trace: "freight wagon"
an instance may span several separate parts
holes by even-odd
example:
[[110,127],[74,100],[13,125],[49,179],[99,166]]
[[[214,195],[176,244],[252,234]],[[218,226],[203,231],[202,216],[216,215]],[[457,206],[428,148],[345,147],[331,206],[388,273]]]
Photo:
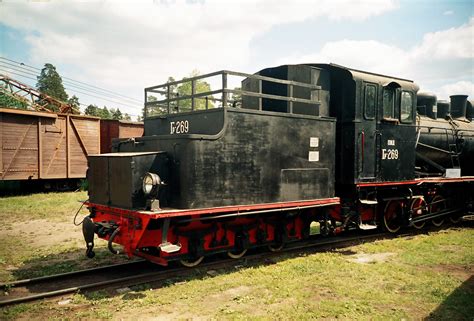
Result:
[[0,108],[0,193],[4,193],[9,190],[33,190],[38,188],[57,189],[76,187],[79,181],[86,177],[87,165],[87,155],[110,151],[111,139],[116,138],[121,138],[141,136],[143,132],[143,124],[110,120],[103,121],[96,117],[70,114],[63,114],[4,108]]

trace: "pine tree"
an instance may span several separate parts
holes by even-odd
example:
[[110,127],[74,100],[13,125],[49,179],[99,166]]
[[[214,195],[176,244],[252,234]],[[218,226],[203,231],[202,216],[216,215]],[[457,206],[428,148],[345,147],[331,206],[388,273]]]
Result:
[[[61,77],[56,70],[56,67],[51,64],[46,63],[40,74],[37,78],[37,82],[36,86],[38,91],[53,97],[61,101],[65,102],[68,100],[68,96],[64,88]],[[54,111],[59,111],[57,107],[53,105],[49,105],[48,108]]]

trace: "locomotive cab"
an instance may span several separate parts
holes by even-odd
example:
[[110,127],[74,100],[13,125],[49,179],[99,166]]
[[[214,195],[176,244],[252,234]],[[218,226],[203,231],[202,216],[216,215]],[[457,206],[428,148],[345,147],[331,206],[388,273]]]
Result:
[[414,179],[415,145],[415,136],[416,94],[419,88],[415,83],[409,80],[356,70],[333,64],[322,65],[317,66],[328,70],[330,74],[331,90],[330,115],[337,118],[337,135],[336,150],[337,154],[336,177],[337,183],[344,189],[355,184],[366,182],[384,182]]

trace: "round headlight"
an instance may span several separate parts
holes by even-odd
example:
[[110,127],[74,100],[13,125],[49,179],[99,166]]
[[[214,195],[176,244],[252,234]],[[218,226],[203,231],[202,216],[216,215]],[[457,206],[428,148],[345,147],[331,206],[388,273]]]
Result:
[[145,175],[142,182],[142,189],[145,195],[145,196],[156,197],[159,189],[159,185],[161,185],[161,181],[160,177],[156,174],[148,172]]

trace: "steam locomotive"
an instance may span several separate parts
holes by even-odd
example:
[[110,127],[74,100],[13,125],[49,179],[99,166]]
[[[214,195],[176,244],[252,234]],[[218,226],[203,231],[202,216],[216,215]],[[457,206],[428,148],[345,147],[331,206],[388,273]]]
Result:
[[[264,246],[275,252],[288,243],[309,238],[312,224],[317,224],[321,235],[333,235],[349,229],[366,229],[382,228],[395,234],[403,227],[422,228],[428,222],[439,225],[448,219],[454,222],[472,208],[474,185],[473,167],[474,145],[473,104],[464,96],[451,96],[451,103],[440,101],[432,94],[417,94],[419,88],[413,81],[357,70],[334,64],[298,64],[263,69],[255,74],[222,71],[145,88],[145,132],[143,137],[114,140],[113,153],[93,155],[88,158],[89,199],[87,203],[90,213],[82,222],[87,256],[94,257],[94,236],[107,240],[111,252],[119,253],[114,244],[120,244],[128,257],[137,256],[162,265],[178,259],[185,266],[198,265],[205,256],[223,252],[234,258],[242,257],[249,248]],[[207,81],[221,83],[220,89],[200,92],[198,84]],[[151,94],[160,98],[147,101]],[[241,85],[232,90],[232,83]]]

